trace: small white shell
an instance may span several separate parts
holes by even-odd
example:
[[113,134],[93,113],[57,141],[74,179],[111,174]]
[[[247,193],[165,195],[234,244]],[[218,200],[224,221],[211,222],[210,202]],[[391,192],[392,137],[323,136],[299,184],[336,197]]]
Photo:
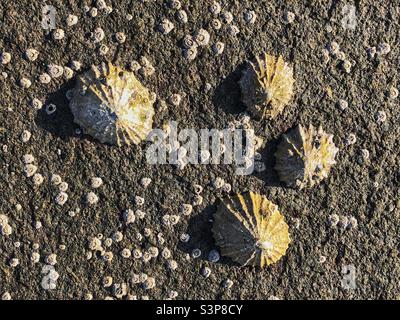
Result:
[[19,85],[23,88],[29,88],[31,85],[32,84],[30,80],[26,78],[21,78],[19,81]]
[[198,51],[196,46],[194,46],[188,49],[183,50],[183,55],[187,60],[191,61],[195,59],[197,55]]
[[240,31],[238,27],[234,25],[230,25],[227,30],[229,35],[232,36],[236,36],[238,35]]
[[189,49],[193,47],[197,46],[197,44],[196,42],[191,35],[185,35],[185,36],[182,40],[182,45],[184,49]]
[[99,27],[97,28],[96,28],[92,34],[92,40],[94,43],[98,43],[102,41],[104,39],[105,35],[105,33],[103,29]]
[[78,20],[78,17],[75,15],[69,14],[66,19],[66,23],[68,27],[70,27],[76,24],[77,24]]
[[4,65],[5,65],[9,63],[10,63],[12,55],[8,52],[3,51],[0,55],[0,63]]
[[47,71],[51,78],[58,78],[62,76],[64,71],[64,68],[61,66],[53,64],[49,64],[47,67]]
[[209,43],[210,39],[210,34],[204,29],[199,29],[195,34],[194,39],[196,43],[200,46],[205,46]]
[[185,10],[180,10],[176,12],[176,18],[179,22],[184,24],[188,22],[188,16]]
[[251,24],[255,23],[257,16],[255,12],[253,11],[246,11],[244,14],[244,18],[245,22]]
[[214,1],[209,7],[209,12],[214,15],[218,15],[221,11],[221,5],[216,1]]
[[55,40],[59,40],[63,39],[65,34],[64,32],[65,31],[61,29],[57,29],[55,30],[54,30],[52,34],[52,38]]
[[221,16],[223,22],[227,24],[230,24],[233,20],[233,14],[230,12],[224,12]]
[[36,60],[38,58],[39,52],[35,49],[30,48],[25,51],[25,55],[26,59],[32,62]]
[[220,20],[218,19],[213,19],[210,24],[213,29],[216,30],[220,30],[222,26],[222,24]]
[[118,32],[115,34],[115,38],[117,42],[121,44],[124,43],[125,43],[126,39],[126,35],[122,32]]
[[166,35],[171,32],[174,28],[174,27],[173,23],[169,20],[167,19],[163,19],[159,25],[158,28],[159,30],[162,34]]
[[50,83],[51,79],[50,75],[47,73],[42,73],[41,75],[40,73],[38,80],[39,78],[39,82],[43,84],[47,84]]
[[219,55],[223,53],[225,46],[225,44],[221,42],[215,42],[217,43],[213,44],[212,49],[212,53],[213,51],[214,55]]

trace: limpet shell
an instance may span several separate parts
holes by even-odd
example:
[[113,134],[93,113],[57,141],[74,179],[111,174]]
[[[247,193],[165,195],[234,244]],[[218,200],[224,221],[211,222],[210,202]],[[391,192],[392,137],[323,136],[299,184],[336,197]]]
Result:
[[257,266],[262,267],[276,262],[285,254],[290,242],[288,227],[277,206],[270,201],[265,197],[253,192],[249,192],[244,194],[239,194],[223,199],[214,216],[214,223],[212,229],[213,235],[222,255],[227,257],[238,263],[242,266]]
[[336,163],[335,158],[338,149],[333,142],[333,135],[325,133],[321,127],[317,131],[311,124],[307,129],[299,125],[283,136],[282,141],[279,145],[275,154],[276,160],[275,168],[281,180],[287,185],[291,187],[295,187],[301,189],[305,187],[311,187],[327,177],[332,166]]
[[85,132],[101,142],[120,146],[123,145],[138,144],[147,137],[152,128],[153,117],[154,113],[153,103],[155,102],[155,96],[137,80],[133,73],[121,69],[109,63],[107,64],[103,63],[99,66],[92,66],[91,70],[78,77],[77,85],[73,90],[73,97],[70,102],[70,107],[74,116],[74,120]]
[[256,62],[250,62],[247,68],[244,72],[239,84],[241,88],[243,103],[248,107],[248,111],[256,118],[261,119],[265,117],[271,119],[280,114],[291,99],[293,92],[294,79],[293,76],[293,68],[286,63],[280,55],[277,59],[275,56],[264,54],[262,57],[256,57]]

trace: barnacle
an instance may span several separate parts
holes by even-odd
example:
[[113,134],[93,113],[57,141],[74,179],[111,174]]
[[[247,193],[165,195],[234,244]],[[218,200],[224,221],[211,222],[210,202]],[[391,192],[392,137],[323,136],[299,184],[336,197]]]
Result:
[[73,96],[70,102],[70,106],[76,123],[81,126],[84,131],[98,140],[103,143],[115,144],[119,146],[124,145],[137,144],[146,138],[152,128],[152,124],[154,112],[153,104],[155,101],[155,94],[150,93],[136,78],[133,73],[126,71],[114,66],[110,63],[107,64],[103,63],[100,67],[94,66],[89,71],[78,77],[77,85],[73,90]]
[[244,72],[239,84],[241,88],[243,103],[247,106],[250,113],[255,117],[259,119],[265,118],[272,119],[282,112],[284,108],[289,102],[293,93],[294,78],[293,77],[293,69],[285,62],[281,56],[277,58],[271,55],[265,54],[261,57],[256,57],[256,62],[250,62],[248,66]]
[[244,194],[239,194],[223,199],[214,216],[214,222],[212,230],[216,243],[220,248],[222,255],[228,257],[243,266],[249,265],[262,267],[276,262],[285,254],[290,242],[288,227],[283,217],[278,210],[277,206],[270,201],[265,197],[253,192],[249,192]]
[[321,127],[317,131],[311,124],[307,129],[299,125],[283,136],[282,142],[279,145],[275,154],[276,160],[275,168],[278,173],[281,180],[291,187],[296,187],[300,189],[307,187],[311,187],[327,177],[332,165],[336,164],[335,157],[338,149],[333,142],[333,136],[324,132]]

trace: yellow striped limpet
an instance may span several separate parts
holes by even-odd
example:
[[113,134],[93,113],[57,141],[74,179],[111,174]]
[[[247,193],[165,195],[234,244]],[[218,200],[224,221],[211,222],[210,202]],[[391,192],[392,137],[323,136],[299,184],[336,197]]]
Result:
[[262,267],[267,266],[276,262],[285,254],[290,242],[288,227],[282,215],[278,210],[277,206],[270,201],[265,197],[253,192],[249,192],[244,194],[238,194],[223,199],[214,216],[214,223],[212,229],[216,244],[220,249],[222,255],[229,258],[243,266],[257,266]]

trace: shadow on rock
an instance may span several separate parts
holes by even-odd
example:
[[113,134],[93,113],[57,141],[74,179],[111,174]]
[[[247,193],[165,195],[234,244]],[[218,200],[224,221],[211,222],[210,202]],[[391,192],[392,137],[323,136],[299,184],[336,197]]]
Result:
[[[75,128],[73,116],[69,108],[69,102],[66,97],[66,93],[73,85],[73,81],[69,81],[62,85],[59,90],[53,93],[48,96],[42,109],[38,110],[35,121],[39,126],[52,134],[56,135],[64,140],[68,140],[71,137],[75,135]],[[55,104],[56,108],[55,112],[50,114],[46,113],[46,106],[50,104]]]
[[[189,220],[189,224],[186,233],[190,235],[190,239],[187,243],[179,242],[178,249],[186,253],[191,254],[194,249],[200,249],[202,253],[199,259],[204,261],[208,261],[208,255],[211,250],[217,250],[219,253],[219,248],[216,247],[211,229],[213,221],[213,215],[217,208],[217,204],[207,206],[200,214],[194,216]],[[221,256],[219,263],[230,266],[238,266],[234,262]]]
[[[274,168],[276,160],[274,154],[280,141],[280,137],[267,142],[264,147],[257,151],[262,155],[261,161],[255,160],[255,169],[252,175],[263,181],[264,181],[265,185],[271,187],[277,187],[281,186],[279,177],[277,173]],[[264,167],[264,171],[258,172],[257,169],[259,167]]]
[[213,98],[213,104],[227,113],[237,114],[242,112],[247,109],[241,101],[241,91],[238,82],[247,63],[242,63],[230,74],[220,83],[216,89]]

